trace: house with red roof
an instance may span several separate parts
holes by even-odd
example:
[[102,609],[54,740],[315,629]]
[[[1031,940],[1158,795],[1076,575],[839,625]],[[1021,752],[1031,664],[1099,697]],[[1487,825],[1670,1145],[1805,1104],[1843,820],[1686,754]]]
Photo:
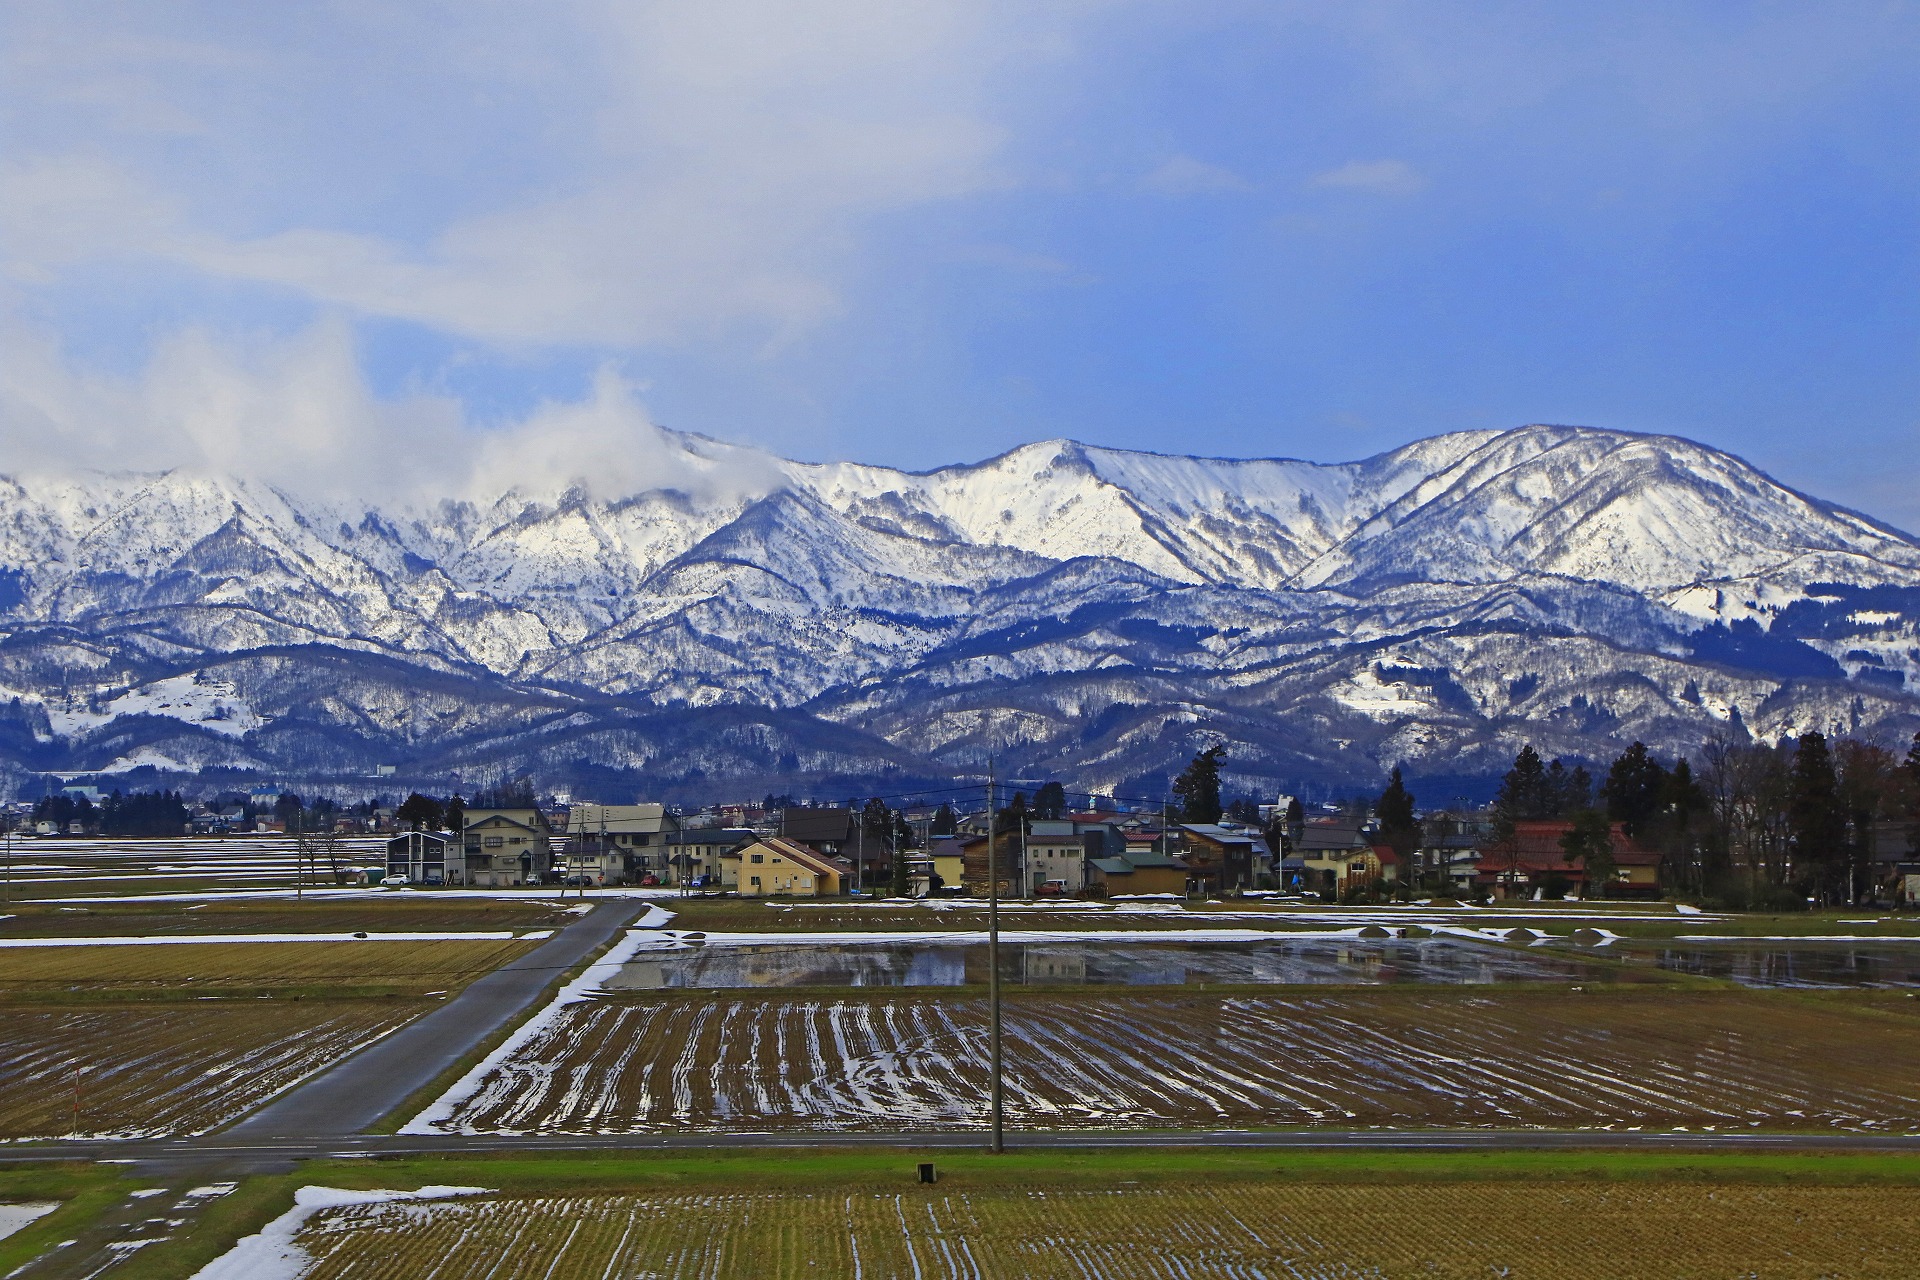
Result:
[[1504,841],[1487,834],[1477,846],[1476,886],[1499,898],[1532,898],[1536,891],[1555,889],[1580,897],[1657,898],[1660,894],[1659,872],[1661,857],[1657,851],[1644,848],[1627,837],[1621,824],[1611,826],[1614,872],[1604,886],[1589,886],[1586,866],[1568,861],[1560,841],[1572,828],[1572,821],[1555,819],[1516,821],[1513,839]]

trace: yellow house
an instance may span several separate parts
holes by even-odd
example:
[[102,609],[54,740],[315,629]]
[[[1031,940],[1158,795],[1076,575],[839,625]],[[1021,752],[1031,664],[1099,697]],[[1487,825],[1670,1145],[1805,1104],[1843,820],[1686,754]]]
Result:
[[729,858],[737,858],[736,891],[741,897],[762,897],[776,894],[798,896],[838,896],[842,891],[842,872],[840,863],[798,842],[778,837],[763,837],[743,846]]

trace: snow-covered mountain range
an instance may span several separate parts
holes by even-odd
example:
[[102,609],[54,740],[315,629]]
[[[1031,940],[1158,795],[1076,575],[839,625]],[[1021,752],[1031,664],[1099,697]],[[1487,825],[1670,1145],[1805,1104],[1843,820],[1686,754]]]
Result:
[[524,770],[574,788],[675,794],[864,788],[971,772],[994,750],[1012,773],[1157,796],[1167,771],[1200,745],[1225,739],[1236,784],[1264,792],[1298,781],[1370,783],[1393,762],[1427,779],[1496,773],[1526,739],[1550,753],[1599,758],[1637,737],[1668,751],[1694,749],[1711,732],[1770,737],[1814,727],[1910,736],[1920,714],[1920,545],[1898,529],[1785,488],[1735,457],[1680,439],[1565,426],[1442,435],[1352,464],[1134,454],[1055,440],[932,473],[797,463],[699,437],[661,433],[677,486],[618,497],[575,491],[387,505],[305,497],[251,480],[181,474],[15,475],[0,482],[0,752],[16,789],[40,772],[219,769],[321,783],[396,765],[398,782],[443,785]]

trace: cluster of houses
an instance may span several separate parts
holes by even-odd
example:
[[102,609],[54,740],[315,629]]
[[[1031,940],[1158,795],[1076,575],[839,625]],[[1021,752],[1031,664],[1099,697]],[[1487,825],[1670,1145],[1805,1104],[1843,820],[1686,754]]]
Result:
[[[1359,883],[1390,888],[1404,881],[1448,885],[1461,897],[1531,897],[1546,892],[1590,896],[1584,867],[1567,863],[1560,844],[1567,822],[1520,822],[1512,839],[1497,840],[1485,819],[1430,823],[1417,848],[1397,853],[1362,819],[1332,815],[1312,816],[1285,828],[1276,853],[1263,829],[1235,823],[1161,824],[1157,815],[1089,810],[1026,823],[989,841],[986,814],[959,817],[954,834],[929,837],[899,852],[909,895],[988,894],[990,877],[1009,898],[1182,896],[1277,890],[1340,896]],[[884,839],[869,839],[853,810],[843,807],[796,807],[756,813],[750,826],[705,825],[659,804],[575,804],[558,814],[533,808],[470,808],[461,831],[408,830],[388,840],[387,879],[411,884],[501,887],[541,884],[671,886],[743,896],[830,896],[893,887],[895,852]],[[1658,896],[1660,858],[1616,830],[1609,897]]]

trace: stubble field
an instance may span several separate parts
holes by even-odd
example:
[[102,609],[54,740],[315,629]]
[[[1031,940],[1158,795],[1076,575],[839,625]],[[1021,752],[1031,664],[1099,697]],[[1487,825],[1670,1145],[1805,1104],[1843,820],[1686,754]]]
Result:
[[[1910,1002],[1735,992],[1345,989],[1278,994],[1122,993],[1031,994],[1009,999],[1005,1008],[1006,1100],[1012,1124],[1045,1127],[1167,1127],[1235,1125],[1778,1127],[1909,1130],[1920,1126],[1920,1021]],[[987,1069],[986,1002],[977,995],[792,998],[702,993],[680,997],[600,998],[564,1008],[440,1124],[451,1131],[627,1132],[660,1129],[912,1130],[984,1124]]]
[[310,1001],[262,1000],[57,1009],[0,1007],[0,1137],[15,1139],[71,1135],[146,1135],[202,1132],[238,1118],[276,1093],[432,1008],[427,1001]]
[[169,993],[272,989],[289,987],[421,992],[462,984],[530,950],[536,943],[505,939],[405,941],[372,939],[351,941],[191,943],[0,948],[0,996],[69,999],[92,992]]
[[1431,1185],[1329,1185],[1257,1182],[1178,1187],[1002,1188],[608,1195],[360,1205],[322,1211],[296,1239],[313,1259],[304,1280],[435,1280],[484,1275],[496,1280],[565,1276],[713,1277],[722,1275],[959,1278],[1009,1277],[1195,1280],[1208,1277],[1509,1276],[1575,1280],[1619,1276],[1718,1277],[1910,1276],[1920,1249],[1920,1188],[1478,1183]]

